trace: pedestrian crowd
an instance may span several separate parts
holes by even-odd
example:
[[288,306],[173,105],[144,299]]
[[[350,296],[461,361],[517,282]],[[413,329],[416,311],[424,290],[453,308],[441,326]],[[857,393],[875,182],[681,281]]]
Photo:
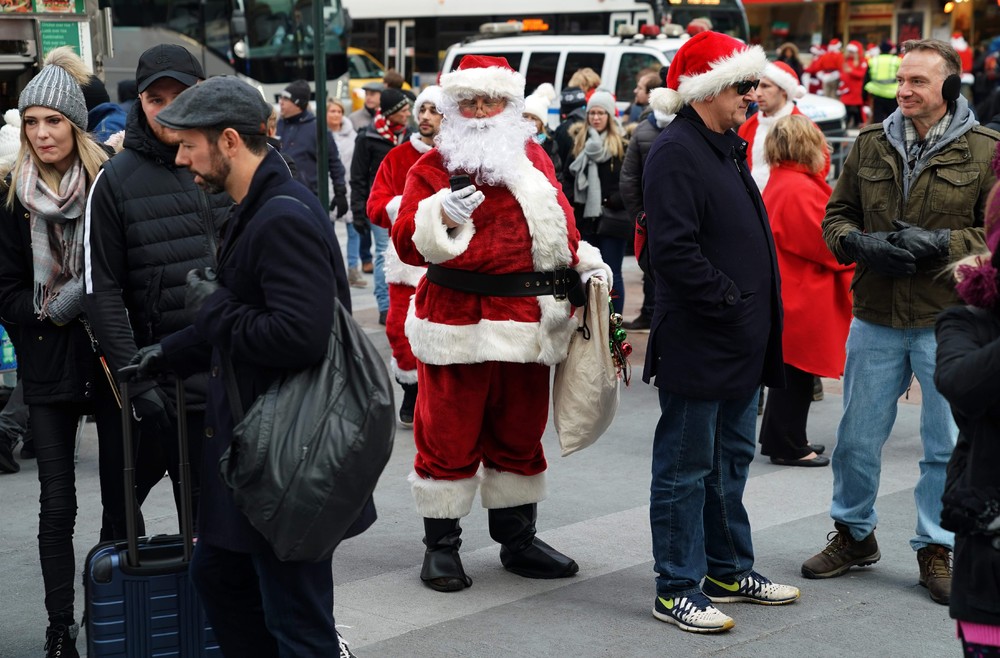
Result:
[[[793,604],[801,592],[756,570],[752,531],[743,496],[757,444],[774,465],[832,468],[831,534],[800,570],[805,579],[825,580],[880,561],[876,507],[882,452],[893,428],[898,401],[916,378],[922,391],[921,459],[914,491],[916,577],[934,602],[950,606],[967,656],[1000,653],[1000,450],[994,413],[1000,301],[996,253],[1000,235],[998,132],[982,125],[960,86],[975,66],[960,36],[867,47],[834,39],[804,67],[793,44],[781,45],[775,62],[761,49],[707,28],[692,31],[667,68],[638,72],[633,105],[624,111],[593,69],[577,70],[559,93],[547,83],[526,94],[525,79],[505,58],[469,55],[415,95],[394,72],[364,87],[363,107],[353,112],[337,97],[315,109],[310,82],[291,80],[273,108],[256,89],[232,76],[207,77],[184,46],[154,45],[137,60],[133,99],[118,105],[68,46],[51,52],[0,127],[0,319],[17,352],[17,384],[0,416],[0,472],[18,473],[20,459],[36,458],[40,493],[38,547],[47,616],[46,656],[79,656],[75,557],[75,446],[81,418],[92,417],[97,426],[102,518],[100,542],[144,532],[140,504],[167,473],[181,519],[189,488],[198,538],[188,567],[191,582],[224,656],[352,656],[333,621],[332,551],[317,560],[282,560],[217,473],[243,430],[242,416],[280,382],[323,361],[337,305],[351,311],[351,289],[371,287],[391,351],[389,370],[403,392],[394,422],[411,430],[417,453],[408,480],[423,529],[420,581],[437,592],[458,592],[474,584],[461,559],[462,525],[478,494],[504,569],[523,578],[566,579],[588,568],[536,536],[539,507],[547,495],[543,436],[554,391],[550,377],[590,321],[583,312],[592,278],[610,289],[611,324],[631,332],[649,331],[642,379],[657,388],[661,413],[653,433],[649,514],[655,576],[652,615],[685,631],[716,634],[736,626],[723,603]],[[796,105],[810,87],[842,100],[859,134],[833,187],[828,182],[830,151],[823,133]],[[806,432],[819,377],[843,378],[843,413],[831,455]],[[633,252],[643,267],[643,299],[638,317],[624,322],[624,261]],[[343,538],[362,534],[377,518],[372,499],[357,510]],[[175,436],[186,427],[192,472],[187,477]],[[122,418],[138,426],[133,451]],[[549,126],[549,106],[558,101],[560,122]],[[345,222],[343,250],[334,229]]]

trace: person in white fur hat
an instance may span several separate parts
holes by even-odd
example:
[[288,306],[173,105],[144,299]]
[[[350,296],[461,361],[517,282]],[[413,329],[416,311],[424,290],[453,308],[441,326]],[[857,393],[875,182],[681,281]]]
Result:
[[758,112],[752,116],[739,128],[738,135],[748,142],[747,153],[747,163],[750,167],[752,175],[762,193],[769,178],[770,169],[764,158],[764,141],[769,128],[779,119],[792,114],[803,114],[793,102],[805,96],[806,91],[789,65],[782,62],[772,62],[767,65],[753,97],[758,106]]
[[559,152],[558,145],[555,140],[552,132],[547,125],[550,105],[557,95],[553,86],[549,83],[542,83],[534,92],[525,99],[524,117],[534,122],[536,129],[535,141],[539,143],[549,156],[556,172],[561,172],[563,164]]
[[742,498],[755,448],[756,415],[759,386],[783,386],[780,289],[775,250],[764,205],[744,159],[745,142],[734,132],[746,119],[746,112],[768,63],[765,52],[719,32],[702,32],[681,45],[667,72],[666,87],[651,92],[651,107],[676,118],[662,131],[647,156],[643,179],[650,262],[657,280],[655,305],[643,378],[657,385],[661,416],[654,432],[650,514],[656,582],[653,616],[687,631],[707,633],[729,630],[735,623],[714,604],[741,601],[775,606],[796,601],[800,593],[796,587],[776,584],[755,571],[750,524]]
[[445,592],[462,590],[472,584],[460,561],[460,519],[469,513],[478,488],[489,515],[490,536],[501,544],[500,561],[508,571],[527,578],[560,578],[575,575],[578,564],[536,537],[537,503],[545,498],[546,461],[541,442],[548,416],[550,368],[566,358],[570,338],[578,325],[572,307],[582,305],[582,275],[596,274],[610,281],[610,272],[595,248],[579,240],[572,209],[562,192],[549,158],[533,138],[535,126],[523,118],[525,80],[501,57],[465,55],[458,69],[441,77],[443,122],[434,148],[411,167],[391,235],[401,261],[428,268],[418,286],[404,327],[417,362],[419,390],[414,418],[414,440],[417,452],[410,480],[417,510],[424,519],[426,549],[420,578],[429,588]]
[[[411,134],[408,141],[389,151],[380,165],[370,191],[366,209],[370,222],[389,230],[397,217],[408,171],[419,158],[433,148],[435,138],[440,130],[442,115],[439,109],[441,102],[441,87],[428,85],[415,99],[418,132]],[[404,394],[399,413],[400,424],[404,427],[412,427],[414,410],[418,391],[418,378],[416,361],[404,330],[404,326],[411,299],[426,268],[401,262],[391,241],[387,245],[384,257],[385,278],[388,285],[389,303],[386,319],[386,333],[392,352],[391,369]]]
[[20,137],[21,117],[17,109],[13,108],[3,113],[4,124],[0,129],[0,177],[6,176],[15,165],[20,145]]

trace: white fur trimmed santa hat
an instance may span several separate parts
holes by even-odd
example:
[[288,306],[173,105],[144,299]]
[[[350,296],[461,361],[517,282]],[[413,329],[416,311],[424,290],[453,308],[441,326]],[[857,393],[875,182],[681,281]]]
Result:
[[425,103],[429,103],[435,106],[436,112],[441,113],[442,89],[436,85],[429,85],[423,89],[417,97],[414,103],[414,112],[419,112],[421,107]]
[[746,80],[759,80],[769,62],[766,53],[760,46],[748,46],[744,42],[722,33],[706,30],[685,41],[671,62],[667,72],[666,86],[650,91],[650,107],[665,114],[674,114],[686,104],[716,96],[728,87]]
[[787,64],[783,62],[773,62],[768,64],[762,76],[771,81],[786,93],[788,100],[794,100],[802,98],[806,93],[805,87],[801,85],[799,80],[793,69]]
[[525,79],[521,74],[511,68],[506,58],[481,55],[466,55],[462,59],[457,69],[440,77],[440,84],[444,93],[454,98],[467,98],[478,95],[484,95],[494,97],[504,97],[510,100],[524,99]]

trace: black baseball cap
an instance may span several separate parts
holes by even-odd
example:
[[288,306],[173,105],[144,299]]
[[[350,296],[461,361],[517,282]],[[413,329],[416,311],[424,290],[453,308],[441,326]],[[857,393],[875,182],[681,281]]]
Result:
[[206,78],[201,65],[189,50],[182,46],[170,44],[161,44],[146,50],[140,57],[136,72],[137,91],[143,93],[153,82],[165,77],[172,78],[189,87]]

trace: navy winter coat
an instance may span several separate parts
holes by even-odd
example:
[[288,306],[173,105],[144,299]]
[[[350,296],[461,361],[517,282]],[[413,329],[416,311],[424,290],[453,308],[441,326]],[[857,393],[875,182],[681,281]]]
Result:
[[[282,374],[311,367],[324,356],[333,320],[332,301],[335,296],[350,309],[349,291],[341,252],[327,212],[304,186],[293,180],[280,154],[271,150],[252,177],[249,192],[226,223],[220,250],[218,274],[222,287],[208,298],[192,325],[163,339],[162,344],[169,367],[183,375],[210,367],[203,453],[199,540],[229,550],[251,553],[270,548],[239,510],[218,475],[218,461],[231,441],[233,420],[223,378],[221,353],[227,353],[232,361],[243,407],[247,408]],[[279,194],[301,200],[275,199]],[[368,525],[374,520],[374,508],[370,509]]]
[[[276,132],[281,139],[281,154],[294,161],[296,169],[296,178],[316,195],[318,191],[317,181],[318,175],[318,153],[316,116],[307,110],[293,117],[279,119]],[[324,130],[327,140],[328,175],[336,190],[340,189],[346,191],[346,170],[340,159],[338,148],[329,130]]]
[[763,203],[745,161],[746,143],[731,130],[720,134],[708,129],[695,111],[687,105],[655,141],[646,160],[644,176],[644,208],[647,214],[649,255],[656,279],[656,297],[644,374],[647,383],[655,376],[657,387],[681,395],[709,400],[734,399],[752,395],[762,382],[770,386],[783,386],[781,339],[781,301],[775,249]]

